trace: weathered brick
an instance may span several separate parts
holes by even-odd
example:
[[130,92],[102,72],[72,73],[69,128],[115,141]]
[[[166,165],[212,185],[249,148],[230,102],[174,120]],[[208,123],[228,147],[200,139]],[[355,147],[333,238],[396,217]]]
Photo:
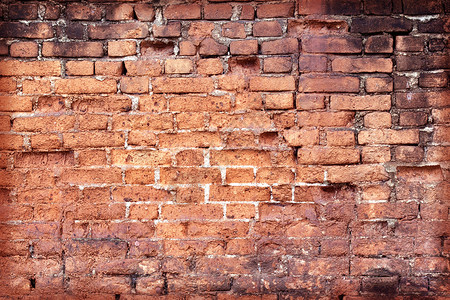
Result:
[[77,3],[72,3],[67,6],[66,13],[68,19],[71,20],[88,20],[92,21],[101,19],[102,12],[100,8],[96,6],[87,4]]
[[153,25],[153,33],[155,37],[177,37],[181,36],[181,24],[178,22],[170,22],[166,25]]
[[359,92],[359,78],[355,77],[346,76],[328,75],[317,75],[302,75],[299,80],[298,91],[301,92]]
[[254,7],[250,5],[242,5],[242,11],[241,9],[240,19],[243,20],[253,20],[255,16],[255,14]]
[[373,130],[361,131],[358,136],[358,140],[360,144],[415,144],[419,143],[419,134],[418,130],[412,129],[404,130],[382,129],[375,129]]
[[219,59],[214,58],[211,58],[207,59],[200,59],[197,63],[197,72],[200,74],[211,75],[215,75],[220,74],[224,71],[222,61]]
[[309,36],[305,37],[302,41],[302,48],[305,52],[316,53],[360,53],[362,50],[362,42],[361,38],[350,36],[337,36],[326,35],[324,36]]
[[448,77],[447,73],[443,72],[439,72],[441,73],[422,73],[419,78],[419,86],[421,87],[428,88],[432,88],[447,87],[448,83]]
[[94,39],[131,39],[144,38],[148,36],[149,29],[147,25],[143,23],[136,23],[130,23],[112,24],[102,25],[98,24],[94,25],[89,25],[88,32],[89,38]]
[[298,113],[298,126],[315,127],[349,127],[353,122],[354,116],[354,112],[309,112],[303,111]]
[[303,148],[299,149],[297,153],[298,163],[301,164],[313,165],[314,164],[323,164],[327,165],[332,164],[354,164],[359,162],[360,158],[360,153],[358,149],[344,148],[333,148],[315,147],[310,148]]
[[417,15],[438,14],[442,12],[442,2],[439,0],[433,0],[429,1],[426,5],[420,5],[414,1],[410,0],[402,0],[403,4],[403,10],[404,14]]
[[68,148],[80,148],[103,147],[107,146],[112,147],[118,147],[124,145],[125,135],[121,132],[94,131],[87,132],[65,133],[63,135],[64,146]]
[[375,36],[371,36],[367,38],[365,45],[365,51],[368,53],[392,53],[393,51],[393,39],[391,36],[387,35],[377,35]]
[[295,38],[284,38],[279,40],[267,41],[263,42],[261,46],[261,53],[266,55],[283,54],[293,54],[298,53],[299,49],[299,44],[297,39]]
[[171,111],[203,111],[207,112],[218,111],[229,111],[231,108],[231,98],[227,96],[208,96],[204,97],[198,96],[176,96],[178,97],[173,97],[169,100]]
[[234,55],[246,55],[257,54],[258,52],[258,41],[256,40],[244,40],[240,41],[232,41],[230,44],[230,53]]
[[283,93],[281,94],[266,94],[265,97],[265,107],[268,109],[290,109],[294,107],[294,98],[292,93]]
[[114,21],[129,20],[133,19],[133,15],[134,11],[132,6],[129,4],[125,3],[123,4],[111,5],[106,8],[106,19]]
[[0,25],[0,32],[2,32],[2,36],[6,38],[22,38],[39,39],[43,39],[52,38],[54,35],[52,27],[50,23],[30,23],[28,24],[16,22],[2,22]]
[[391,0],[383,0],[379,1],[375,0],[369,0],[365,2],[364,12],[368,14],[379,15],[387,15],[391,14],[392,10],[393,4]]
[[10,45],[10,55],[13,57],[37,57],[38,55],[38,44],[34,42],[16,42]]
[[7,76],[56,76],[60,75],[61,71],[61,65],[59,61],[27,61],[10,60],[6,61],[0,61],[0,75]]
[[281,36],[282,34],[282,29],[280,23],[276,21],[261,21],[263,22],[258,22],[253,25],[253,36],[258,37],[274,37]]
[[51,92],[51,82],[48,80],[24,80],[22,84],[22,90],[24,94],[47,94]]
[[199,50],[200,55],[211,56],[215,56],[224,55],[228,52],[228,48],[227,46],[217,42],[214,39],[210,38],[206,38],[201,42]]
[[57,117],[33,117],[15,118],[13,124],[13,129],[18,132],[37,132],[60,131],[68,131],[74,128],[75,122],[75,116],[62,115]]
[[154,77],[159,76],[162,72],[162,68],[159,61],[154,59],[149,60],[127,61],[125,61],[125,64],[126,74],[130,76],[149,76]]
[[283,132],[283,135],[288,145],[293,146],[309,146],[314,145],[319,143],[319,131],[315,129],[302,129],[298,130],[292,129],[291,130],[287,130]]
[[364,126],[368,128],[390,128],[391,126],[391,114],[388,112],[373,112],[364,116]]
[[246,37],[245,28],[244,24],[236,22],[230,22],[222,25],[222,34],[224,37],[233,38],[241,38],[241,39]]
[[389,180],[389,177],[383,166],[377,165],[355,165],[353,166],[332,166],[327,168],[328,174],[328,180],[333,183],[358,182],[369,182]]
[[332,62],[332,70],[334,71],[348,73],[371,73],[375,72],[382,73],[391,73],[393,70],[393,63],[391,59],[379,58],[343,58],[337,57]]
[[189,59],[169,59],[165,61],[165,73],[170,74],[182,74],[191,73],[193,70],[193,62]]
[[98,42],[66,42],[62,43],[48,42],[44,42],[42,48],[42,55],[50,57],[103,57],[103,45]]
[[370,93],[385,92],[392,92],[393,90],[393,79],[390,77],[370,77],[366,79],[365,86],[366,92]]
[[75,79],[60,79],[55,82],[55,92],[61,94],[84,94],[107,93],[115,93],[117,90],[117,84],[115,80],[111,79],[106,79],[102,81],[92,78],[77,78]]
[[325,56],[309,55],[301,55],[299,59],[299,70],[302,72],[326,72],[327,70],[327,57]]
[[157,78],[152,81],[153,91],[156,93],[204,93],[210,92],[214,89],[213,80],[210,78]]
[[94,63],[90,61],[67,61],[66,64],[66,74],[69,75],[82,75],[86,76],[93,75],[94,73]]
[[396,50],[408,52],[419,52],[423,51],[424,47],[424,41],[423,37],[419,36],[397,36],[396,39]]
[[391,95],[361,96],[336,96],[332,95],[330,99],[330,108],[334,110],[389,110],[391,107]]
[[153,21],[155,14],[153,6],[150,4],[138,4],[134,6],[134,11],[138,20],[141,21]]
[[123,72],[124,66],[123,62],[119,62],[101,61],[96,61],[95,64],[95,74],[98,75],[105,75],[118,76],[122,74]]
[[17,4],[13,4],[9,5],[9,18],[12,19],[16,20],[20,19],[25,20],[30,20],[37,19],[38,15],[38,8],[36,4],[29,4],[15,3]]
[[211,165],[254,165],[258,166],[271,165],[271,161],[269,153],[265,151],[247,150],[215,150],[211,152],[210,157]]
[[428,120],[428,116],[426,113],[422,112],[402,112],[400,113],[399,124],[401,126],[422,126],[426,124]]
[[300,0],[298,3],[298,13],[302,15],[316,14],[331,15],[337,15],[341,14],[348,15],[356,15],[360,13],[360,1],[358,0],[331,1],[321,0],[317,1],[311,0]]
[[124,93],[147,93],[149,90],[149,86],[148,79],[144,77],[122,77],[120,81],[121,91]]
[[358,17],[353,19],[351,28],[351,32],[364,33],[392,32],[408,32],[412,30],[413,25],[412,21],[405,18],[387,17]]
[[156,114],[152,114],[136,115],[135,114],[123,115],[119,115],[113,116],[113,129],[124,130],[122,129],[143,130],[165,130],[173,128],[173,116],[169,114]]
[[200,19],[201,17],[201,6],[197,4],[173,4],[167,6],[164,11],[164,17],[167,19],[179,19],[183,20],[194,19]]
[[8,112],[21,111],[32,111],[32,99],[29,97],[14,96],[16,95],[12,96],[0,96],[0,111]]
[[109,41],[108,44],[108,56],[115,57],[119,57],[135,55],[136,53],[136,42],[134,41]]
[[182,168],[178,167],[176,168],[161,168],[160,172],[160,176],[161,184],[217,184],[221,182],[221,175],[219,169],[215,168],[207,168],[185,167]]
[[231,18],[232,14],[232,7],[230,4],[226,3],[221,3],[223,4],[209,4],[205,5],[203,9],[204,11],[204,19],[214,20],[229,19]]

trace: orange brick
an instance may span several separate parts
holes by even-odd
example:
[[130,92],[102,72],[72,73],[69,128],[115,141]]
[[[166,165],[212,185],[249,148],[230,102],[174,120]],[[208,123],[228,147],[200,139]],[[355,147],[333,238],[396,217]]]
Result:
[[153,204],[132,204],[134,205],[130,205],[129,213],[129,217],[130,219],[145,220],[153,220],[158,218],[158,206]]
[[173,128],[173,118],[171,114],[147,114],[143,115],[113,115],[113,129],[116,130],[130,129],[135,130],[164,130]]
[[163,205],[161,209],[161,214],[160,218],[170,220],[198,220],[219,219],[223,219],[223,206],[216,204],[187,204],[185,205]]
[[191,73],[193,70],[193,62],[189,59],[167,59],[165,62],[165,73],[170,74],[184,74]]
[[120,76],[123,72],[124,66],[123,62],[116,62],[100,61],[96,61],[95,64],[95,74],[98,75],[103,75]]
[[129,145],[150,146],[155,146],[157,142],[157,139],[156,134],[150,131],[140,130],[133,130],[129,132],[128,137],[128,143]]
[[128,184],[138,184],[142,185],[147,184],[153,184],[155,183],[155,179],[154,174],[155,173],[154,169],[144,168],[137,168],[135,169],[127,169],[125,172],[125,182]]
[[250,79],[250,91],[286,91],[295,90],[295,81],[294,77],[287,76],[285,77],[254,77]]
[[183,113],[178,113],[176,116],[176,122],[178,129],[200,129],[204,130],[205,128],[205,121],[207,117],[205,113],[193,112],[187,112]]
[[393,63],[391,59],[381,58],[337,58],[332,61],[332,70],[337,72],[352,73],[372,73],[376,72],[383,73],[388,73],[392,72],[393,68]]
[[290,109],[294,107],[294,95],[291,93],[283,93],[281,94],[266,94],[265,97],[265,105],[267,109]]
[[354,146],[355,144],[355,133],[352,131],[334,131],[330,130],[326,132],[327,144],[327,146]]
[[389,110],[391,107],[391,95],[378,95],[376,96],[331,96],[330,104],[330,108],[334,110]]
[[165,202],[173,200],[173,198],[170,192],[166,190],[162,189],[157,189],[153,187],[149,186],[118,186],[112,189],[112,197],[114,201],[119,202]]
[[356,165],[352,166],[335,166],[327,167],[328,174],[328,178],[329,182],[335,183],[356,182],[365,182],[384,181],[389,179],[389,177],[383,166],[377,165]]
[[[229,219],[251,219],[255,218],[256,213],[254,204],[241,204],[233,203],[231,204],[227,204],[226,207],[226,217]],[[231,242],[234,247],[231,249],[228,248],[232,245],[227,245],[227,250],[230,252],[235,253],[234,246],[235,242]],[[243,253],[239,253],[237,254],[241,254]]]
[[14,60],[10,60],[6,61],[0,61],[0,75],[5,76],[57,76],[61,75],[61,65],[59,61],[31,61],[25,62]]
[[103,147],[118,147],[124,145],[125,137],[123,133],[119,132],[97,131],[90,131],[88,132],[64,133],[63,136],[64,146],[68,148],[80,148]]
[[212,92],[214,88],[213,81],[211,78],[157,78],[152,81],[153,89],[154,93],[207,93]]
[[214,147],[218,147],[222,145],[222,142],[219,134],[214,132],[185,132],[187,133],[167,134],[163,134],[165,133],[159,135],[159,146],[163,148],[180,148],[178,147],[185,148],[195,147],[197,148]]
[[175,156],[177,166],[200,166],[204,164],[203,150],[199,149],[194,149],[196,150],[185,150],[178,152]]
[[147,93],[149,90],[149,83],[148,78],[144,77],[122,77],[120,81],[120,87],[122,92],[125,93]]
[[94,63],[90,61],[70,61],[66,62],[66,74],[69,75],[82,75],[86,76],[95,74],[94,73]]
[[11,92],[15,91],[17,86],[16,82],[13,78],[7,77],[3,77],[5,78],[0,78],[0,92]]
[[116,93],[117,89],[117,85],[116,80],[110,79],[106,79],[102,81],[92,78],[77,78],[75,79],[60,79],[55,82],[55,92],[59,94],[88,94],[111,93]]
[[219,169],[215,168],[196,168],[186,167],[182,168],[178,167],[179,168],[160,168],[160,174],[161,184],[202,184],[221,183],[221,174]]
[[23,148],[23,136],[14,134],[0,134],[0,149],[3,150],[19,150]]
[[116,168],[106,168],[90,169],[78,168],[76,169],[64,169],[60,176],[60,181],[63,183],[79,184],[92,183],[122,183],[122,177],[121,170]]
[[257,170],[256,177],[256,181],[260,183],[275,183],[282,184],[293,183],[294,181],[294,173],[291,169],[285,168],[260,168]]
[[151,150],[113,150],[111,154],[111,163],[115,165],[132,165],[151,166],[170,165],[172,160],[170,153],[165,151]]
[[300,77],[299,82],[298,91],[307,93],[310,92],[359,92],[360,88],[359,83],[359,78],[355,77],[344,76],[330,75],[304,75]]
[[384,147],[380,146],[382,147],[363,147],[361,152],[362,160],[363,163],[382,163],[389,162],[391,159],[391,155],[390,148],[388,147]]
[[211,58],[209,59],[200,59],[197,63],[197,72],[200,74],[211,75],[215,75],[223,73],[223,66],[221,60],[216,58]]
[[265,113],[261,112],[251,112],[247,113],[230,115],[219,113],[215,113],[211,115],[210,126],[211,129],[220,128],[236,128],[243,129],[241,128],[262,129],[268,129],[272,128],[272,122],[269,115]]
[[392,78],[388,77],[370,77],[366,79],[366,83],[365,88],[368,93],[381,92],[392,92],[393,90],[393,82]]
[[151,60],[128,61],[125,61],[125,67],[127,71],[127,75],[130,76],[159,76],[162,72],[162,68],[159,61],[155,60]]
[[81,150],[83,151],[78,151],[78,161],[80,166],[93,166],[95,165],[100,166],[105,165],[107,164],[106,153],[104,150]]
[[109,41],[108,44],[108,55],[112,57],[121,57],[135,55],[136,53],[137,48],[136,43],[135,41]]
[[105,130],[107,129],[108,121],[108,116],[103,115],[99,115],[87,114],[85,115],[80,115],[78,119],[79,123],[79,129],[83,131],[92,130]]
[[38,132],[61,131],[68,131],[74,128],[76,119],[75,116],[66,115],[62,115],[57,117],[23,117],[15,118],[13,124],[13,130],[20,132]]
[[270,189],[266,187],[242,186],[228,186],[214,185],[210,187],[210,201],[241,201],[245,202],[250,201],[250,202],[269,201],[270,199]]
[[306,112],[303,111],[298,113],[298,126],[317,127],[315,126],[322,127],[348,127],[352,125],[354,116],[354,113],[350,112]]
[[354,164],[360,162],[360,152],[358,149],[348,148],[333,148],[315,147],[310,148],[304,148],[298,149],[297,155],[299,164],[313,165],[318,164]]
[[62,145],[62,139],[59,135],[55,134],[36,134],[31,136],[31,147],[34,149],[41,149],[45,150],[52,149],[57,149],[61,147]]
[[16,42],[10,45],[10,55],[13,57],[37,57],[38,55],[38,44],[34,42]]
[[44,80],[27,80],[23,81],[22,86],[22,90],[24,94],[47,94],[51,93],[51,82],[48,80],[42,79]]
[[368,128],[390,128],[391,126],[391,114],[388,112],[373,112],[364,116],[364,126]]
[[210,154],[210,161],[211,165],[238,165],[261,166],[270,166],[271,162],[270,153],[265,151],[247,150],[213,150]]
[[208,96],[204,97],[198,96],[177,96],[169,99],[170,111],[204,111],[208,112],[215,111],[229,111],[231,108],[231,98],[228,96]]
[[295,129],[291,129],[283,132],[283,135],[288,145],[293,146],[299,146],[314,145],[319,143],[319,131],[315,129],[301,129],[297,130]]
[[415,144],[419,143],[419,131],[414,129],[406,130],[378,129],[372,129],[374,130],[361,131],[358,136],[358,142],[361,144]]
[[256,40],[244,40],[240,41],[232,41],[230,44],[230,53],[234,55],[248,55],[257,54],[258,52],[258,41]]
[[227,168],[226,171],[226,183],[253,183],[255,179],[254,170],[251,168]]

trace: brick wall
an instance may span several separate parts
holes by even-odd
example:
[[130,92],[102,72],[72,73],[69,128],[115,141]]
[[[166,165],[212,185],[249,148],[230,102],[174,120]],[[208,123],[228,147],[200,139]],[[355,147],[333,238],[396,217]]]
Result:
[[448,49],[450,1],[446,0],[356,0],[238,1],[204,0],[195,2],[161,1],[6,1],[0,3],[0,291],[1,299],[139,299],[238,299],[394,299],[449,299],[449,191],[450,95],[448,84],[450,58]]

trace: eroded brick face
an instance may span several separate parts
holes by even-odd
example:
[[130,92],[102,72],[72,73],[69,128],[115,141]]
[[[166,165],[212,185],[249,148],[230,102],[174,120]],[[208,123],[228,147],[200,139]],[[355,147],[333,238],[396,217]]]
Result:
[[187,1],[41,1],[1,1],[0,15],[0,299],[349,299],[449,299],[449,199],[450,93],[447,86],[450,64],[448,45],[450,3],[445,0],[311,0],[237,1],[215,0]]

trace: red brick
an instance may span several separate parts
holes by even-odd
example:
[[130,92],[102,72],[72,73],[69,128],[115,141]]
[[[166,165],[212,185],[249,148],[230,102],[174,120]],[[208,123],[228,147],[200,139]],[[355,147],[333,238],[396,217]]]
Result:
[[160,218],[170,220],[198,220],[219,219],[223,218],[223,206],[216,204],[187,204],[185,205],[163,205],[161,209],[161,214]]
[[229,111],[231,108],[231,98],[228,96],[208,96],[204,97],[198,96],[178,96],[176,97],[170,98],[169,103],[170,103],[171,111],[203,111],[207,112],[216,111]]
[[297,109],[299,110],[320,109],[325,107],[325,96],[323,95],[306,94],[302,94],[298,93],[297,95],[296,104]]
[[379,58],[335,58],[332,62],[332,67],[333,71],[348,73],[371,73],[376,72],[383,73],[391,73],[393,69],[393,64],[391,59]]
[[31,136],[31,147],[34,149],[46,149],[44,150],[52,149],[56,149],[61,147],[62,145],[62,141],[60,137],[58,135],[54,134],[36,134]]
[[328,172],[328,180],[334,183],[357,182],[382,181],[386,180],[389,178],[383,166],[375,165],[356,165],[354,166],[333,166],[327,168]]
[[257,40],[245,40],[241,41],[232,41],[230,44],[230,53],[234,55],[246,55],[257,54],[258,52],[258,44]]
[[157,205],[147,204],[138,204],[134,205],[130,205],[129,212],[129,219],[146,220],[150,220],[157,219],[158,217],[158,207]]
[[253,91],[291,91],[295,90],[295,78],[291,76],[286,76],[284,77],[252,77],[250,80],[250,90]]
[[287,57],[269,57],[264,59],[264,67],[263,69],[265,73],[283,73],[290,72],[292,67],[292,63],[291,58]]
[[93,5],[87,5],[79,3],[72,3],[67,6],[66,13],[68,19],[71,20],[88,20],[93,21],[102,19],[101,18],[102,13],[101,9]]
[[448,146],[435,146],[433,147],[428,147],[427,152],[427,161],[431,162],[435,162],[446,161],[450,158],[449,150],[450,150]]
[[331,96],[330,103],[330,108],[334,110],[389,110],[391,107],[391,95],[377,95],[375,96]]
[[312,0],[300,0],[298,3],[298,13],[301,15],[317,14],[330,15],[338,14],[351,15],[356,15],[360,13],[360,0],[329,1],[321,0],[318,1]]
[[228,47],[215,41],[214,39],[210,38],[206,38],[201,42],[199,50],[200,55],[210,56],[214,56],[225,55],[228,51]]
[[[192,222],[188,223],[187,230],[187,235],[191,237],[223,237],[230,238],[245,237],[249,230],[249,225],[247,222],[227,221],[218,223],[204,222]],[[211,225],[214,224],[214,226]]]
[[165,130],[173,128],[173,116],[170,114],[153,114],[137,115],[134,114],[130,115],[117,115],[113,116],[113,122],[112,126],[114,130],[132,129],[133,130]]
[[250,5],[242,5],[242,11],[241,9],[240,19],[243,20],[253,20],[255,15],[254,7]]
[[95,61],[95,74],[98,75],[103,75],[120,76],[123,72],[124,66],[123,62],[100,61],[99,61]]
[[24,94],[46,94],[51,93],[51,82],[48,80],[24,80],[22,84],[22,90]]
[[215,168],[201,168],[187,167],[181,168],[179,167],[175,168],[160,168],[160,176],[161,184],[216,184],[221,182],[221,175],[219,169]]
[[74,128],[75,124],[75,116],[63,115],[56,117],[23,117],[15,118],[13,123],[13,127],[14,131],[33,132],[63,131],[68,131]]
[[207,93],[213,91],[214,87],[213,82],[211,78],[155,78],[152,83],[154,93]]
[[219,134],[212,132],[185,132],[187,133],[167,134],[159,134],[159,146],[162,148],[193,148],[220,147],[222,144],[222,142]]
[[28,61],[26,62],[14,60],[10,60],[6,61],[0,61],[0,75],[7,76],[59,76],[61,72],[61,65],[59,61]]
[[266,183],[271,183],[282,184],[293,183],[294,181],[294,174],[292,170],[288,168],[259,168],[256,174],[256,180],[257,182]]
[[265,166],[271,166],[271,161],[269,153],[265,151],[247,150],[215,150],[210,152],[210,161],[211,165],[242,165]]
[[111,154],[111,158],[112,164],[119,165],[138,165],[147,166],[170,165],[171,163],[171,157],[169,152],[153,150],[113,150]]
[[226,183],[253,183],[255,179],[254,172],[252,168],[227,168],[226,173]]
[[180,52],[179,50],[179,55],[188,56],[190,56],[195,55],[197,50],[195,45],[192,42],[188,41],[181,41],[179,44]]
[[219,89],[231,91],[241,91],[246,88],[248,84],[245,78],[242,74],[237,74],[239,75],[227,75],[219,76],[218,79],[218,85]]
[[90,39],[129,39],[144,38],[148,36],[149,29],[147,25],[143,23],[133,22],[135,23],[128,23],[112,24],[102,25],[98,24],[94,25],[89,25],[88,30],[88,35]]
[[175,157],[177,166],[200,166],[204,164],[203,150],[199,149],[194,149],[196,150],[184,150],[177,153]]
[[421,167],[397,167],[397,176],[398,180],[406,182],[412,182],[431,183],[437,183],[443,181],[442,169],[438,166],[425,166]]
[[204,19],[217,20],[226,19],[230,19],[232,15],[232,7],[230,4],[226,3],[221,3],[223,4],[208,4],[204,6]]
[[178,22],[171,22],[166,25],[153,25],[153,33],[155,37],[177,37],[181,36],[181,24]]
[[199,39],[201,39],[205,37],[210,37],[212,36],[212,32],[214,29],[214,23],[212,22],[198,21],[193,21],[195,22],[191,22],[189,27],[188,34],[189,36],[194,37],[193,43],[194,42],[197,46],[200,41]]
[[114,21],[129,20],[133,19],[133,7],[129,4],[125,3],[123,4],[109,5],[106,9],[106,19]]
[[293,17],[294,13],[294,3],[278,3],[274,4],[262,4],[257,6],[257,17],[260,18],[268,18],[289,17]]
[[391,153],[389,147],[378,146],[376,147],[363,147],[362,150],[362,162],[365,163],[382,163],[389,162],[391,159]]
[[328,75],[304,75],[300,77],[298,91],[303,92],[359,92],[359,78],[355,77],[346,76]]
[[396,160],[400,162],[419,162],[423,160],[424,158],[424,152],[423,148],[411,146],[400,146],[396,148],[395,153]]
[[134,11],[138,20],[141,21],[153,21],[155,14],[154,10],[152,5],[148,4],[138,4],[134,6]]
[[103,57],[103,45],[98,42],[66,42],[62,43],[48,42],[44,42],[42,48],[42,55],[49,57]]
[[101,150],[88,150],[84,151],[78,151],[78,161],[80,166],[92,166],[96,165],[99,166],[106,165],[107,161],[106,158],[106,152]]
[[360,159],[360,154],[358,149],[346,148],[333,148],[313,147],[311,148],[304,148],[298,149],[297,156],[299,164],[305,164],[309,165],[318,164],[351,164],[358,163]]
[[78,168],[76,169],[64,169],[61,174],[59,180],[63,183],[79,184],[90,183],[122,183],[122,177],[120,169],[112,168],[106,168],[90,169]]
[[150,60],[126,61],[125,60],[125,64],[126,74],[129,76],[149,76],[154,77],[159,76],[162,72],[162,68],[159,60],[152,59]]
[[349,127],[353,124],[354,118],[354,113],[350,112],[309,112],[303,111],[298,113],[298,126],[315,127]]
[[299,44],[297,39],[295,38],[284,38],[279,40],[267,41],[263,42],[261,46],[261,53],[265,55],[284,54],[294,54],[298,53],[299,49]]
[[205,115],[204,113],[196,112],[187,112],[185,113],[180,113],[176,115],[176,122],[178,129],[199,129],[204,130],[205,128]]
[[14,78],[6,77],[2,78],[0,78],[0,92],[13,92],[16,90],[17,86],[16,82]]
[[444,108],[440,109],[433,109],[432,112],[433,120],[435,124],[445,124],[450,117],[450,108]]
[[393,81],[391,77],[370,77],[366,79],[365,87],[366,91],[366,92],[370,93],[385,92],[392,92],[393,90]]
[[294,103],[293,94],[291,93],[284,93],[280,94],[266,94],[265,97],[265,105],[266,109],[290,109],[294,107]]
[[135,145],[144,146],[142,145],[149,146],[156,146],[156,140],[157,142],[156,134],[152,132],[143,130],[133,130],[129,132],[128,139],[128,144],[131,145]]
[[364,126],[368,128],[390,128],[391,126],[391,114],[388,112],[374,112],[368,114],[364,116]]
[[222,128],[229,128],[227,129],[236,128],[240,129],[245,128],[250,128],[254,129],[258,128],[259,130],[264,129],[269,130],[272,126],[272,122],[269,116],[262,112],[251,112],[239,114],[229,115],[218,113],[211,114],[210,124],[209,125],[211,129]]
[[55,92],[59,94],[84,94],[107,93],[115,93],[117,90],[117,85],[115,80],[111,79],[106,79],[102,81],[92,78],[77,78],[75,79],[60,79],[55,82]]
[[393,39],[391,36],[387,35],[374,35],[376,36],[371,36],[367,38],[365,45],[365,49],[366,53],[392,53],[393,51]]
[[32,111],[32,99],[29,97],[14,96],[16,95],[12,96],[0,96],[0,111],[6,112],[11,111],[11,112],[18,111]]
[[81,96],[77,96],[74,100],[72,104],[72,109],[77,112],[88,113],[93,113],[116,112],[125,112],[131,110],[131,100],[127,97],[121,95],[99,96],[88,96],[85,95]]
[[123,133],[119,132],[97,131],[91,131],[89,132],[65,133],[63,135],[64,146],[68,148],[80,148],[103,147],[107,146],[114,147],[118,147],[123,145],[125,138]]
[[112,189],[112,198],[117,202],[167,202],[173,200],[170,192],[166,190],[161,189],[157,189],[153,187],[149,186],[119,186]]
[[289,146],[308,146],[315,145],[319,143],[319,131],[315,129],[301,129],[299,130],[291,129],[283,132],[283,134],[284,138]]
[[134,41],[109,41],[108,44],[108,56],[115,57],[119,57],[135,55],[136,53],[136,42]]
[[5,150],[19,150],[23,148],[23,136],[14,134],[1,134],[0,137],[0,149]]
[[102,115],[97,115],[85,114],[87,115],[83,115],[79,116],[78,120],[79,124],[79,129],[82,130],[105,130],[107,129],[108,121],[108,116]]
[[299,59],[299,70],[303,72],[325,72],[327,69],[327,59],[325,56],[307,55],[301,55]]
[[368,14],[381,15],[387,15],[391,14],[393,3],[389,0],[385,0],[379,1],[373,0],[369,0],[369,1],[365,3],[364,11]]
[[360,38],[349,36],[335,36],[327,35],[325,36],[309,36],[305,37],[302,41],[302,48],[305,52],[316,53],[360,53],[362,50],[362,41]]
[[10,55],[13,57],[37,57],[38,55],[38,44],[34,42],[16,42],[10,45]]
[[358,140],[360,144],[415,144],[419,143],[419,131],[414,129],[397,130],[391,129],[375,129],[373,130],[361,131],[358,136]]
[[326,134],[327,142],[327,146],[354,146],[355,144],[355,135],[353,131],[336,131],[328,130]]
[[82,75],[86,76],[93,75],[94,73],[94,63],[90,61],[67,61],[66,64],[66,74],[69,75]]
[[146,93],[149,91],[149,87],[148,78],[144,77],[122,77],[120,81],[120,87],[122,92],[125,93]]
[[210,201],[248,201],[252,202],[261,201],[268,201],[270,198],[270,190],[264,187],[238,186],[227,186],[213,185],[210,189]]
[[164,17],[167,19],[179,19],[183,20],[194,19],[200,19],[201,17],[201,6],[197,4],[172,4],[174,5],[169,5],[165,8],[164,13]]
[[10,116],[0,116],[0,131],[10,131],[11,127],[11,120]]
[[197,63],[197,72],[200,74],[211,75],[215,75],[223,73],[223,68],[222,61],[219,59],[211,58],[209,59],[200,59]]
[[261,21],[263,22],[258,22],[253,24],[253,36],[258,37],[274,37],[281,36],[282,34],[282,29],[280,23],[276,21]]
[[241,39],[246,38],[245,28],[244,24],[236,22],[230,22],[222,25],[222,36],[230,38],[239,38]]

